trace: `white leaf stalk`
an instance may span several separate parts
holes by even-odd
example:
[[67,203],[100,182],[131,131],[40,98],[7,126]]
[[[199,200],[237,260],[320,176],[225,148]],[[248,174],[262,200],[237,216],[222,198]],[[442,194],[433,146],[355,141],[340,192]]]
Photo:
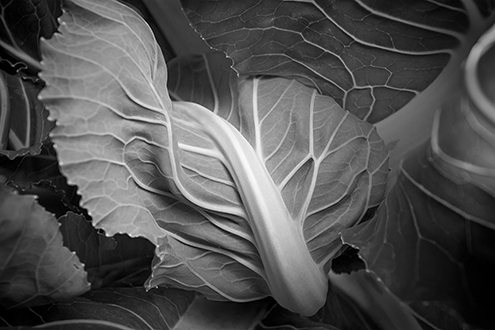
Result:
[[325,304],[328,287],[328,279],[322,268],[316,264],[310,254],[303,236],[302,224],[292,218],[279,191],[274,183],[263,162],[249,143],[230,123],[198,104],[186,102],[174,102],[175,110],[180,111],[186,116],[188,121],[208,135],[226,159],[226,165],[235,182],[248,216],[248,220],[256,242],[266,274],[266,280],[273,296],[280,305],[294,312],[308,316],[313,315]]

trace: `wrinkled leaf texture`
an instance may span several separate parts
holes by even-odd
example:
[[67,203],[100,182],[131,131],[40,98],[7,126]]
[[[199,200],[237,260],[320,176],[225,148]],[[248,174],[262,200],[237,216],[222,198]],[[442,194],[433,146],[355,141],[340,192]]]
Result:
[[[258,74],[294,77],[309,85],[314,86],[323,94],[332,96],[339,104],[359,117],[375,123],[397,111],[431,83],[446,65],[452,53],[459,45],[470,26],[468,10],[461,1],[440,2],[417,1],[404,1],[398,2],[376,1],[246,1],[234,5],[229,1],[181,0],[187,15],[192,24],[209,45],[225,52],[234,61],[234,69],[245,76]],[[481,16],[488,16],[492,10],[491,4],[484,2],[473,2],[471,10],[480,10]]]
[[[110,1],[67,1],[59,34],[42,43],[44,69],[41,76],[48,85],[39,96],[58,124],[51,135],[59,155],[62,172],[79,188],[83,206],[89,210],[95,226],[104,229],[109,236],[119,233],[145,237],[157,245],[157,256],[148,286],[167,284],[200,291],[210,298],[243,301],[257,299],[269,295],[260,254],[269,252],[258,250],[243,203],[234,176],[243,174],[229,172],[226,161],[230,155],[217,150],[206,129],[194,122],[196,107],[171,102],[166,88],[167,72],[163,58],[149,28],[137,14],[119,3]],[[287,226],[297,226],[303,235],[313,259],[322,269],[340,243],[335,240],[339,231],[359,220],[367,208],[379,204],[384,191],[387,168],[387,151],[372,126],[343,111],[333,100],[289,79],[257,79],[240,81],[238,91],[230,89],[239,100],[216,112],[241,132],[262,161],[280,193],[293,220]]]
[[43,304],[51,301],[64,299],[84,293],[90,288],[83,265],[75,254],[62,245],[62,237],[57,219],[38,205],[34,196],[21,196],[4,187],[0,187],[0,228],[2,228],[0,236],[0,307],[4,309],[18,307]]
[[401,163],[398,181],[378,210],[375,219],[344,232],[344,241],[360,248],[368,267],[377,273],[397,296],[407,301],[439,300],[460,312],[470,322],[490,327],[494,325],[492,299],[495,292],[493,281],[495,274],[495,217],[495,108],[493,100],[493,83],[494,51],[491,44],[495,38],[493,28],[475,46],[466,63],[464,87],[456,97],[446,103],[436,114],[430,141],[415,150]]
[[444,1],[376,1],[372,0],[352,1],[315,0],[285,1],[257,1],[251,0],[234,3],[226,1],[182,0],[186,15],[195,29],[211,47],[224,51],[232,59],[234,69],[242,75],[270,75],[292,77],[307,85],[317,88],[323,94],[332,96],[343,108],[376,125],[378,133],[386,143],[393,147],[390,154],[389,189],[395,180],[398,164],[409,150],[419,145],[427,139],[431,130],[433,114],[445,99],[456,93],[459,67],[480,35],[495,22],[495,4],[491,1],[454,0]]

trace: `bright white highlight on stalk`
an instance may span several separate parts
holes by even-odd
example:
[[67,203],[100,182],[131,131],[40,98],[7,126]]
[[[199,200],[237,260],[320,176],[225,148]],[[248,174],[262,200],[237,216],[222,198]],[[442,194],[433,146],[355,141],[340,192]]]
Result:
[[292,311],[307,315],[313,315],[324,305],[328,288],[327,277],[323,270],[313,260],[306,245],[300,224],[292,219],[279,191],[256,152],[240,133],[229,123],[202,106],[194,103],[182,102],[174,102],[174,108],[188,116],[188,121],[196,123],[198,129],[202,129],[212,140],[226,158],[226,165],[233,176],[247,213],[248,217],[266,273],[266,280],[275,299],[284,307]]

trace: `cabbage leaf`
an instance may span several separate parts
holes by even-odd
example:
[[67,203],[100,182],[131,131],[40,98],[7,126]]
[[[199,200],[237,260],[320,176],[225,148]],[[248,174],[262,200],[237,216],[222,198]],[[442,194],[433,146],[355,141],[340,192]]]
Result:
[[307,315],[314,314],[326,301],[327,273],[331,258],[341,246],[338,234],[342,229],[354,225],[370,207],[378,205],[385,191],[388,152],[373,126],[344,111],[333,99],[293,80],[260,78],[242,79],[230,86],[238,101],[215,113],[196,103],[171,101],[167,89],[167,71],[163,57],[149,27],[134,11],[114,1],[67,0],[58,35],[42,43],[43,70],[40,76],[48,84],[39,96],[58,125],[50,134],[58,153],[62,172],[77,186],[82,197],[81,205],[89,210],[95,227],[103,229],[109,236],[119,233],[145,237],[157,246],[153,270],[146,286],[169,285],[200,291],[210,298],[249,301],[271,295],[285,308]]
[[332,96],[343,108],[376,125],[379,134],[387,145],[391,145],[389,189],[395,180],[398,164],[408,151],[424,142],[431,133],[434,111],[458,89],[459,68],[475,42],[495,21],[495,7],[491,1],[372,1],[293,0],[289,1],[268,0],[264,1],[247,0],[232,5],[230,1],[181,0],[184,10],[193,27],[211,47],[225,52],[233,61],[233,68],[242,75],[274,75],[294,78],[326,95]]
[[464,71],[463,87],[457,95],[447,102],[436,112],[430,139],[421,146],[410,152],[400,165],[398,179],[374,218],[368,222],[345,231],[343,237],[345,242],[358,247],[368,267],[380,277],[391,291],[404,301],[442,301],[462,314],[471,323],[487,326],[493,322],[492,304],[486,304],[495,294],[493,282],[495,263],[493,244],[495,237],[495,106],[493,100],[493,42],[495,38],[495,31],[491,28],[476,44],[466,61]]

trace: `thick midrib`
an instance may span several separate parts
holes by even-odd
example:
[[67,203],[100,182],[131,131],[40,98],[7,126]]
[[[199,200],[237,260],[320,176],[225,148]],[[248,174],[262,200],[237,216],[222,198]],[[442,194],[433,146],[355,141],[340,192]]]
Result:
[[[195,103],[177,102],[174,105],[177,111],[182,111],[189,121],[197,124],[196,127],[203,130],[224,156],[226,160],[225,164],[234,179],[248,216],[248,220],[255,237],[256,242],[266,273],[268,284],[275,299],[284,307],[292,311],[306,315],[313,315],[325,304],[327,288],[327,277],[322,270],[313,260],[306,245],[302,232],[301,224],[293,220],[278,189],[271,178],[266,168],[248,141],[229,123],[209,110]],[[178,187],[187,199],[188,192],[184,186]]]

